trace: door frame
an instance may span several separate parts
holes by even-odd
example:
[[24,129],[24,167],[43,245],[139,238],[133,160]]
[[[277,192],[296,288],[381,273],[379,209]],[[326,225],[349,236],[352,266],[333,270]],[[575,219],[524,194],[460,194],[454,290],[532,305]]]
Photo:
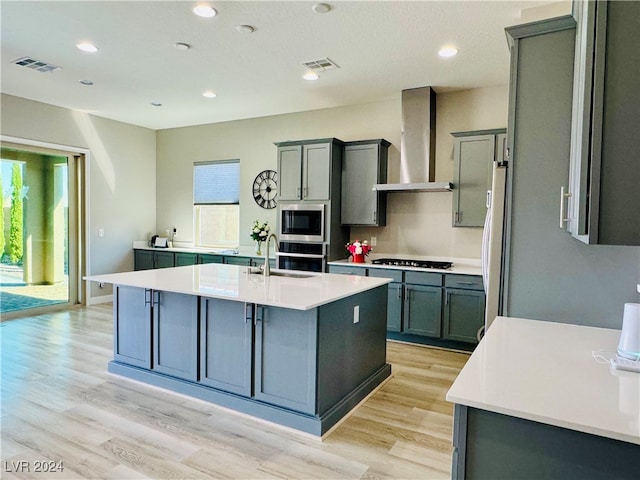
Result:
[[91,229],[89,211],[90,213],[90,174],[91,154],[89,149],[10,136],[0,134],[0,142],[10,143],[28,149],[32,147],[48,150],[53,150],[63,154],[76,154],[76,169],[81,172],[81,181],[77,182],[76,189],[77,198],[83,203],[77,205],[77,209],[83,209],[81,214],[82,224],[77,226],[75,235],[82,240],[83,245],[79,252],[76,245],[75,273],[77,277],[77,290],[76,295],[78,303],[84,305],[91,305],[89,283],[83,280],[84,275],[91,273],[89,233]]

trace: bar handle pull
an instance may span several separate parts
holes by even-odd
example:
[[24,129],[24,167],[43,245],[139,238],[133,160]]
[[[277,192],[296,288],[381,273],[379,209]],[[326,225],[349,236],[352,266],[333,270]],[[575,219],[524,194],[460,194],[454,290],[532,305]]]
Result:
[[565,201],[573,195],[569,192],[565,192],[565,187],[561,185],[560,200],[560,220],[559,225],[561,229],[565,228],[567,222],[572,220],[566,216],[565,207]]
[[245,323],[252,320],[253,315],[252,314],[253,309],[252,307],[253,305],[249,303],[245,303]]
[[145,288],[145,294],[144,305],[150,305],[151,303],[151,290]]

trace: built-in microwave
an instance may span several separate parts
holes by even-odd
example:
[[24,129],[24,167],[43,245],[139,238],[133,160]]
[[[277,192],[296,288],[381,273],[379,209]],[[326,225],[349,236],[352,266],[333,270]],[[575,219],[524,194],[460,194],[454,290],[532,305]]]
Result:
[[321,204],[317,205],[298,204],[280,205],[279,240],[283,241],[304,242],[324,242],[325,230],[325,206]]

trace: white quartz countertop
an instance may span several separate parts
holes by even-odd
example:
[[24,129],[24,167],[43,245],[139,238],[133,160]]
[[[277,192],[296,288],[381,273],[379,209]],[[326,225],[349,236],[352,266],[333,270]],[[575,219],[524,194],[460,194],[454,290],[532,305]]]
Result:
[[455,274],[474,275],[481,276],[482,274],[480,263],[472,260],[464,259],[464,260],[409,256],[405,255],[387,255],[389,256],[378,255],[379,258],[409,258],[418,260],[452,261],[453,265],[450,269],[416,268],[418,267],[396,266],[375,264],[371,263],[371,259],[367,257],[365,263],[354,263],[348,259],[327,262],[328,265],[346,265],[355,267],[370,268],[379,268],[409,271],[432,272],[445,274]]
[[389,279],[370,277],[347,276],[343,275],[271,269],[272,274],[278,272],[309,275],[305,278],[295,278],[273,275],[266,277],[260,273],[249,273],[250,267],[222,264],[205,264],[199,265],[87,276],[86,280],[101,282],[116,285],[136,287],[222,299],[302,310],[308,310],[389,283]]
[[594,357],[594,351],[607,358],[614,356],[621,333],[617,330],[517,318],[497,317],[446,395],[449,402],[633,443],[640,444],[640,373],[615,370],[607,363],[599,363]]

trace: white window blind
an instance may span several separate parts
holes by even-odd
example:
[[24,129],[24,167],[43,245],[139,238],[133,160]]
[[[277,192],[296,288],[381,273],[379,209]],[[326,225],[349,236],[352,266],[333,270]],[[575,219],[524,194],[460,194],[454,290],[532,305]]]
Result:
[[223,160],[225,161],[205,162],[200,162],[194,163],[194,205],[233,204],[239,204],[240,174],[240,170],[239,160]]

